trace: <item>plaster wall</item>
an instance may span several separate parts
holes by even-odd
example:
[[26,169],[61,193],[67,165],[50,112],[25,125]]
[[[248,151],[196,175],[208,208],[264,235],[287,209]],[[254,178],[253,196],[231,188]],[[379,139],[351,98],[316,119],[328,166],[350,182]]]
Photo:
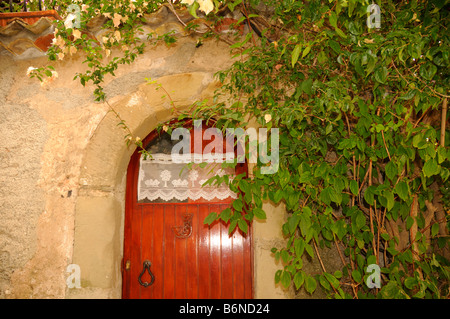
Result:
[[[0,55],[0,298],[121,298],[120,262],[122,257],[125,186],[127,165],[134,148],[125,144],[124,137],[126,133],[117,125],[119,121],[106,104],[93,102],[93,87],[84,87],[72,79],[82,66],[83,56],[78,54],[55,64],[60,77],[43,89],[37,80],[25,77],[28,66],[40,67],[48,63],[47,58],[19,59],[9,55]],[[156,80],[168,91],[176,107],[180,110],[190,106],[194,101],[211,98],[218,84],[214,78],[214,73],[232,64],[227,45],[213,40],[206,41],[202,46],[196,48],[196,39],[185,36],[169,47],[162,45],[149,48],[129,66],[121,66],[114,77],[107,77],[104,87],[110,104],[128,124],[134,136],[144,137],[160,123],[173,117],[169,101],[155,84],[147,84],[145,78]],[[286,217],[283,206],[275,207],[266,203],[267,221],[254,221],[254,297],[259,298],[285,298],[293,296],[292,291],[286,291],[274,283],[274,272],[283,266],[276,263],[269,249],[285,245],[280,231]],[[81,288],[68,288],[66,284],[67,268],[71,264],[79,264],[81,272]]]

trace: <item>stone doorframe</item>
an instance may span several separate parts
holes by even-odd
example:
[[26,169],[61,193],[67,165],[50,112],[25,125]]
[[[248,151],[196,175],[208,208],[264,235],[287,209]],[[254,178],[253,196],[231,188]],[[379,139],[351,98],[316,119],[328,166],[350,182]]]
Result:
[[[125,208],[126,174],[129,161],[135,149],[134,142],[128,148],[124,139],[126,133],[118,125],[119,121],[113,112],[109,112],[97,127],[85,151],[80,177],[80,185],[75,208],[75,222],[73,255],[68,264],[76,264],[80,266],[81,276],[81,288],[66,288],[66,298],[121,298],[121,261],[123,253],[123,236]],[[174,117],[171,107],[171,100],[179,111],[186,109],[196,101],[211,98],[218,85],[213,79],[213,75],[208,73],[182,73],[159,78],[155,84],[141,84],[135,92],[124,97],[118,98],[111,104],[126,122],[134,137],[144,138],[160,124]],[[282,266],[275,264],[270,252],[270,248],[280,244],[281,235],[280,231],[284,216],[284,209],[280,207],[272,207],[267,211],[268,219],[273,218],[271,223],[254,223],[254,272],[255,298],[285,298],[287,294],[273,283],[273,274]],[[170,100],[164,91],[158,88],[160,84],[170,95]]]

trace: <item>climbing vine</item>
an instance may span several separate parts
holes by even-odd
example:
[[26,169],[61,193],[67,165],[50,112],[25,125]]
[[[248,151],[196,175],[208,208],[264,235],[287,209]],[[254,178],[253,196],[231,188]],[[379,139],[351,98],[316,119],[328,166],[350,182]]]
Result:
[[[264,1],[272,10],[271,16],[264,20],[266,27],[257,40],[238,43],[233,48],[240,49],[243,58],[218,76],[225,86],[219,93],[233,97],[228,102],[197,108],[199,118],[214,118],[217,128],[246,127],[256,117],[259,127],[280,128],[279,169],[273,176],[259,173],[263,163],[258,163],[252,172],[252,178],[233,180],[232,187],[241,194],[232,210],[210,215],[205,222],[221,219],[244,231],[248,227],[242,222],[265,217],[262,204],[264,200],[285,205],[289,215],[282,229],[287,239],[286,247],[272,249],[275,258],[282,261],[284,267],[275,274],[275,280],[285,286],[314,293],[319,285],[333,298],[448,298],[450,273],[448,254],[449,203],[440,199],[449,197],[449,135],[446,129],[449,74],[448,1],[377,1],[382,11],[380,28],[368,28],[368,1]],[[330,273],[322,262],[319,248],[332,247],[339,252],[343,269]],[[303,265],[305,258],[319,258],[322,272],[314,274],[304,272]],[[377,289],[366,284],[374,265],[381,267],[381,284]]]
[[[62,21],[57,21],[54,44],[49,51],[49,61],[60,60],[80,50],[86,53],[87,70],[74,76],[83,84],[94,84],[96,101],[106,102],[102,86],[105,75],[112,74],[122,64],[132,63],[147,43],[172,43],[177,40],[170,34],[162,36],[147,35],[148,41],[139,40],[136,33],[143,15],[155,11],[162,5],[187,6],[192,15],[207,21],[209,27],[202,37],[217,36],[210,27],[225,15],[235,16],[237,29],[244,25],[249,32],[231,43],[230,48],[236,59],[232,67],[216,74],[223,86],[217,93],[217,104],[196,103],[189,114],[181,114],[178,118],[214,119],[213,125],[223,130],[251,125],[279,129],[279,166],[275,174],[261,174],[264,163],[258,162],[247,177],[242,176],[232,179],[216,176],[209,182],[226,183],[240,195],[229,210],[210,214],[204,221],[208,224],[220,219],[228,223],[230,232],[238,228],[245,233],[253,219],[266,219],[263,201],[284,204],[289,215],[282,229],[287,245],[271,249],[274,257],[284,265],[275,275],[275,281],[297,290],[304,289],[312,295],[320,287],[332,298],[450,298],[450,272],[449,253],[450,201],[449,182],[450,135],[446,128],[449,79],[449,1],[372,1],[362,0],[330,1],[259,0],[211,1],[93,1],[81,1],[81,25],[77,29]],[[337,249],[342,263],[342,269],[331,273],[322,262],[319,249],[326,247]],[[106,18],[105,26],[109,31],[100,42],[90,38],[87,32],[89,21],[100,15]],[[47,67],[29,69],[29,75],[44,79],[58,76],[50,63]],[[366,283],[371,275],[367,270],[374,265],[380,267],[381,285],[376,289]],[[321,269],[320,273],[306,273],[303,267],[304,259],[319,259]],[[379,25],[369,23],[372,18],[374,3],[381,10]],[[122,56],[110,56],[113,48],[121,52]],[[190,31],[199,26],[185,25]],[[133,140],[128,131],[127,142]]]

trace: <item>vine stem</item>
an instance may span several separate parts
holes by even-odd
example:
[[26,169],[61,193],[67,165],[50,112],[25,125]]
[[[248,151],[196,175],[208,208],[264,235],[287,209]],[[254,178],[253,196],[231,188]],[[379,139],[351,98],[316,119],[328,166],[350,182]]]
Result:
[[447,103],[447,98],[445,98],[443,102],[442,110],[441,123],[440,145],[441,147],[445,147],[445,135],[447,116],[447,111],[448,107]]
[[[120,123],[122,123],[124,128],[127,132],[129,137],[129,140],[132,141],[133,139],[133,134],[128,126],[120,115],[110,104],[107,100],[104,100],[104,103],[106,103],[110,109],[120,121]],[[143,141],[136,142],[138,141],[134,140],[134,144],[136,144],[140,149],[141,147],[141,151],[145,154],[145,153],[151,156],[145,148],[143,147],[142,142]]]

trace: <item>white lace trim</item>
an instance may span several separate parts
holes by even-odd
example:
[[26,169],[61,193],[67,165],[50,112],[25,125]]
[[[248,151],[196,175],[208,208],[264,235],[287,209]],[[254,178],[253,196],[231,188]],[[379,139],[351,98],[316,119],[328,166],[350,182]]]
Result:
[[184,154],[163,154],[161,153],[151,154],[151,158],[149,157],[146,159],[141,158],[141,163],[146,162],[166,164],[170,164],[174,163],[178,164],[183,163],[183,164],[194,163],[200,163],[204,162],[209,163],[222,163],[226,161],[234,161],[234,154],[232,151],[227,153],[221,153],[211,154],[213,153],[201,154],[192,153]]
[[[234,153],[217,154],[208,156],[197,154],[189,154],[174,156],[170,154],[152,154],[152,158],[143,159],[142,156],[140,162],[138,185],[138,201],[146,199],[153,201],[160,198],[165,201],[176,200],[183,201],[188,199],[195,200],[202,198],[208,201],[215,199],[237,198],[236,193],[232,192],[227,185],[223,184],[218,186],[209,184],[202,186],[209,178],[217,175],[222,176],[226,174],[230,176],[230,180],[234,175],[233,169],[222,169],[220,163],[229,158]],[[203,169],[199,165],[195,165],[189,170],[186,163],[203,163],[208,163]]]

